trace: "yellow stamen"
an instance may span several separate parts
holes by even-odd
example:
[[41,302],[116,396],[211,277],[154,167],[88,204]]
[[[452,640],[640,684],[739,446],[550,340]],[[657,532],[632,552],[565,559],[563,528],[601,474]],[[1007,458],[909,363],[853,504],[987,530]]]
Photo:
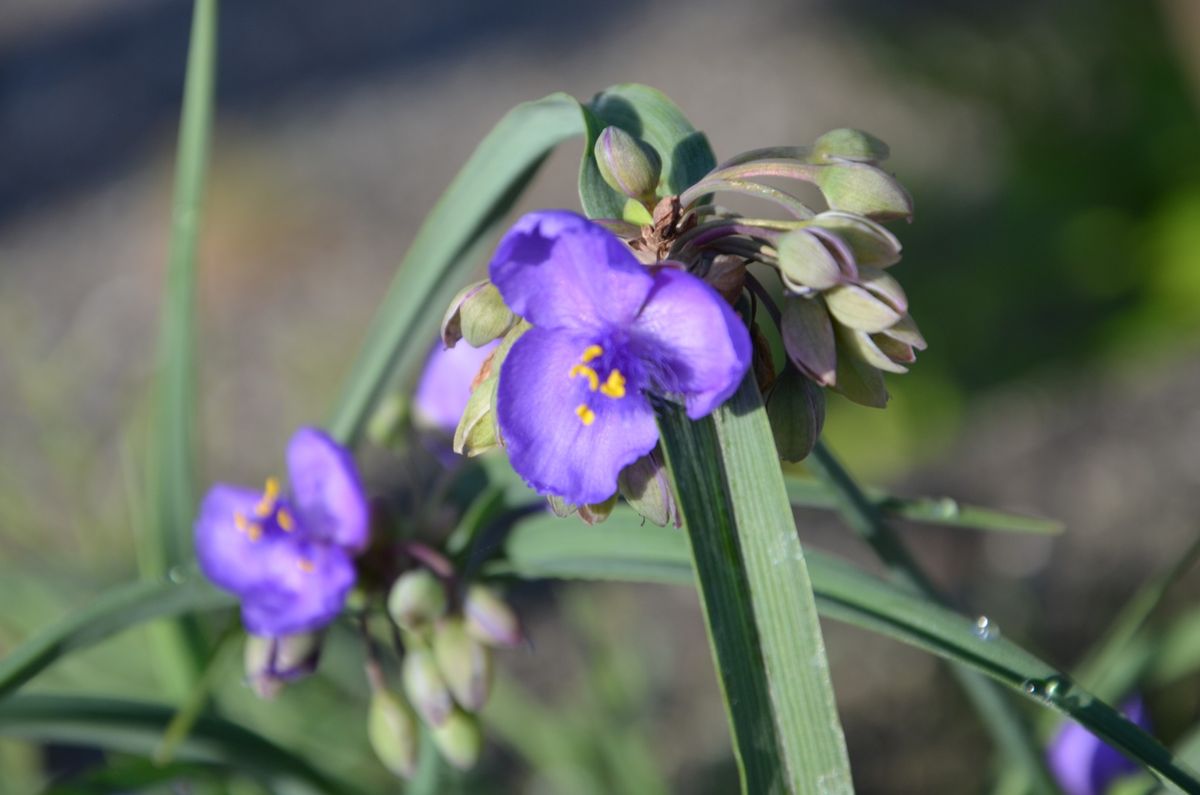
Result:
[[279,508],[276,514],[276,521],[280,528],[286,532],[292,532],[295,528],[295,523],[293,518],[289,511],[285,508]]
[[276,501],[280,493],[280,485],[278,479],[274,477],[268,477],[264,487],[264,492],[261,499],[255,508],[255,513],[258,517],[263,518],[267,517],[273,512]]
[[312,573],[316,567],[314,561],[306,558],[300,558],[297,562],[298,568],[305,573]]
[[588,379],[589,387],[590,391],[597,391],[600,385],[599,377],[595,370],[583,364],[575,364],[568,373],[568,378],[574,378],[581,375]]
[[623,398],[626,394],[626,379],[617,369],[613,369],[609,374],[607,380],[599,389],[600,392],[608,397],[615,399]]
[[584,426],[589,426],[595,421],[596,417],[595,412],[585,404],[581,404],[576,408],[575,412]]
[[260,540],[263,534],[262,526],[256,522],[250,522],[247,527],[246,534],[251,542],[256,542]]
[[593,344],[585,348],[581,356],[581,361],[586,364],[590,362],[603,354],[603,350],[601,346]]
[[240,532],[244,534],[249,532],[249,523],[246,516],[239,511],[234,513],[234,520],[235,528]]

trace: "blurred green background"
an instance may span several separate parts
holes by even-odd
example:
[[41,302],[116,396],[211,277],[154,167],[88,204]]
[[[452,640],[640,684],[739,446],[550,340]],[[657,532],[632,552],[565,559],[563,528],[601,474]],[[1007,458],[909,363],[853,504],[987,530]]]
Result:
[[[1074,663],[1137,584],[1175,558],[1200,526],[1200,6],[1190,0],[1073,2],[625,2],[583,6],[528,0],[499,4],[452,0],[434,5],[243,1],[222,6],[217,128],[200,255],[203,478],[253,482],[280,467],[280,451],[295,424],[321,421],[379,296],[424,214],[487,129],[513,104],[561,89],[581,97],[628,79],[660,87],[708,134],[719,157],[767,144],[805,143],[834,126],[863,127],[892,144],[891,167],[915,195],[916,219],[897,231],[906,248],[898,274],[931,347],[909,376],[891,379],[893,406],[881,413],[833,400],[827,437],[857,473],[908,494],[936,494],[1063,519],[1068,532],[1055,540],[909,528],[916,551],[960,602],[1062,667]],[[0,605],[0,655],[36,628],[136,573],[140,442],[167,243],[171,170],[190,6],[178,0],[9,0],[0,14]],[[469,792],[729,792],[735,779],[701,619],[691,592],[667,588],[529,586],[516,594],[530,621],[535,648],[503,655],[516,687],[499,695],[482,768],[462,785]],[[828,624],[829,654],[860,792],[982,792],[989,769],[986,737],[937,662],[906,647]],[[229,713],[384,792],[388,784],[368,756],[362,715],[345,698],[364,689],[350,646],[334,644],[323,677],[297,687],[269,707],[254,703],[232,655],[220,702]],[[162,698],[146,633],[138,631],[56,668],[35,689]],[[0,742],[2,791],[24,793],[99,761],[85,749]],[[1200,679],[1189,672],[1146,685],[1158,733],[1169,741],[1193,722],[1200,706]],[[576,143],[555,154],[522,207],[575,206]],[[827,515],[802,514],[805,541],[865,558]],[[1166,611],[1183,610],[1200,589],[1185,582]]]

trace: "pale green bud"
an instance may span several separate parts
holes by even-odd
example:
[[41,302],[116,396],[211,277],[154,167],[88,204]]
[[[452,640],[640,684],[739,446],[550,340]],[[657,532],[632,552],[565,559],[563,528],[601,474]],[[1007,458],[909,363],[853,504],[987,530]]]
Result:
[[419,747],[419,731],[417,719],[412,707],[398,694],[386,688],[379,688],[372,693],[368,716],[368,736],[370,744],[377,757],[388,770],[402,778],[411,778],[416,770]]
[[846,275],[835,256],[820,238],[808,229],[800,229],[789,233],[780,239],[778,246],[778,259],[781,276],[786,286],[795,291],[806,289],[825,290],[833,287],[842,282]]
[[883,376],[879,369],[864,361],[858,353],[853,343],[848,340],[855,332],[851,329],[840,326],[837,330],[838,343],[837,348],[837,380],[833,388],[848,399],[861,405],[877,408],[884,408],[889,398]]
[[836,158],[865,162],[878,162],[888,158],[890,151],[886,143],[866,132],[848,128],[831,130],[819,137],[814,144],[811,158],[816,161],[825,161]]
[[438,666],[446,683],[458,704],[472,713],[482,708],[490,692],[492,672],[492,660],[490,650],[468,632],[465,621],[461,617],[451,616],[439,623],[435,628],[433,640],[433,651]]
[[850,250],[857,266],[887,267],[900,261],[901,245],[899,241],[891,232],[881,225],[863,216],[841,211],[830,210],[817,215],[812,221],[814,225],[835,234]]
[[403,660],[401,674],[404,691],[423,719],[431,726],[441,725],[450,714],[454,707],[451,695],[431,652],[421,648],[409,648]]
[[786,461],[795,462],[803,460],[810,454],[820,434],[825,418],[825,399],[823,390],[793,367],[788,367],[777,380],[767,403],[767,413],[780,457]]
[[514,647],[521,644],[524,637],[519,620],[515,612],[509,605],[494,589],[478,583],[468,586],[463,602],[463,611],[468,632],[479,641],[489,645],[503,647]]
[[504,335],[516,323],[516,317],[506,305],[498,290],[490,281],[485,280],[469,285],[458,293],[452,301],[443,319],[441,330],[442,342],[448,347],[453,347],[461,338],[474,347],[480,347]]
[[389,613],[398,626],[406,630],[418,632],[430,626],[446,613],[447,605],[447,593],[444,585],[434,573],[423,567],[405,572],[396,579],[389,593],[387,605]]
[[470,769],[477,761],[482,748],[482,733],[477,721],[474,717],[456,709],[440,726],[433,727],[431,731],[432,737],[442,756],[454,767],[464,770]]
[[618,127],[609,126],[603,130],[597,138],[593,152],[600,175],[611,188],[631,199],[644,200],[654,197],[662,167],[661,160],[653,148]]
[[819,167],[814,175],[816,183],[823,193],[830,208],[881,220],[908,218],[912,216],[912,200],[908,193],[893,176],[872,165],[854,162],[839,162]]
[[823,294],[829,312],[837,322],[849,328],[870,333],[880,332],[898,322],[902,314],[867,288],[859,285],[848,284],[837,286]]
[[682,517],[661,458],[661,454],[656,450],[623,469],[619,477],[620,492],[630,506],[645,519],[659,526],[671,525],[677,527],[682,526]]

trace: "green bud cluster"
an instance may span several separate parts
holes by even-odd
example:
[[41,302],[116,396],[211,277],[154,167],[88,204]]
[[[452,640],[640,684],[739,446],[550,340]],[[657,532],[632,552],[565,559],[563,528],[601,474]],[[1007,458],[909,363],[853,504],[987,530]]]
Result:
[[444,760],[464,770],[474,765],[482,749],[482,735],[476,714],[488,702],[493,674],[493,648],[518,646],[524,638],[518,617],[504,599],[491,587],[471,582],[460,594],[452,594],[448,580],[423,567],[402,573],[394,582],[387,598],[388,613],[402,632],[405,649],[400,672],[402,693],[394,691],[381,682],[375,682],[368,727],[372,746],[386,768],[407,779],[415,771],[420,722],[424,723]]

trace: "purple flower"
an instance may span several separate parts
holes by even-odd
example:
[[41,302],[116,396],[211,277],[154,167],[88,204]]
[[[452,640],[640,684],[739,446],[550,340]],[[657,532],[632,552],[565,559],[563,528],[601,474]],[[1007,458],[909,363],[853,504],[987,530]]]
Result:
[[291,487],[290,495],[282,493],[278,479],[268,478],[264,492],[222,483],[212,487],[203,501],[195,527],[195,543],[199,564],[209,580],[240,597],[244,624],[253,635],[278,636],[314,630],[328,624],[337,616],[356,577],[352,557],[366,545],[369,521],[368,504],[351,455],[321,430],[301,427],[293,436],[286,451]]
[[413,411],[416,421],[422,426],[453,435],[471,394],[472,383],[486,360],[492,353],[499,343],[495,341],[478,348],[473,347],[461,340],[454,348],[445,348],[439,344],[431,353],[427,360],[414,395]]
[[618,473],[654,448],[659,434],[648,394],[681,401],[692,419],[708,415],[735,391],[751,363],[751,343],[746,328],[725,301],[703,281],[669,264],[649,270],[610,232],[576,214],[564,211],[544,211],[524,215],[503,238],[490,265],[490,277],[511,309],[534,325],[512,347],[501,367],[496,409],[501,435],[514,469],[536,490],[578,504],[600,503],[616,492]]
[[[1139,770],[1137,765],[1076,722],[1067,720],[1051,742],[1047,751],[1049,766],[1060,786],[1067,795],[1103,795],[1116,779]],[[1121,711],[1131,721],[1144,730],[1150,727],[1144,704],[1140,696],[1134,696],[1123,705]]]

